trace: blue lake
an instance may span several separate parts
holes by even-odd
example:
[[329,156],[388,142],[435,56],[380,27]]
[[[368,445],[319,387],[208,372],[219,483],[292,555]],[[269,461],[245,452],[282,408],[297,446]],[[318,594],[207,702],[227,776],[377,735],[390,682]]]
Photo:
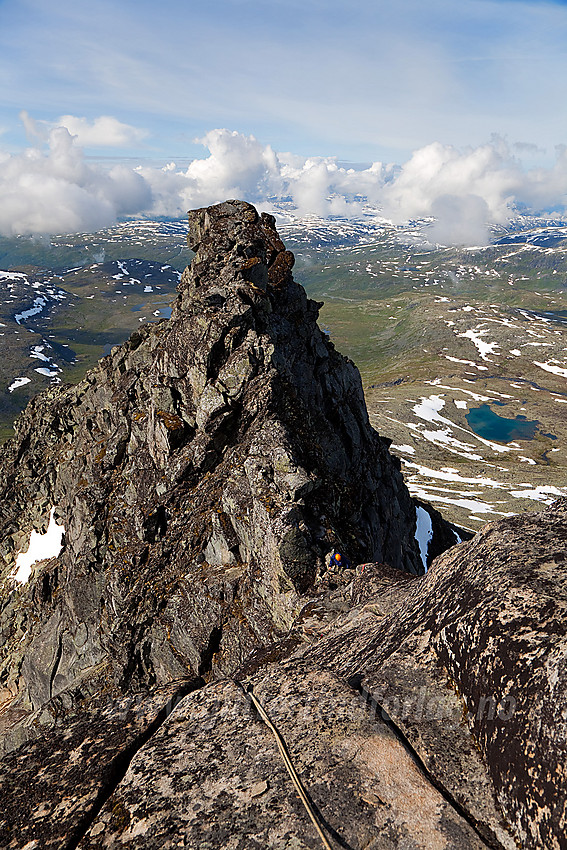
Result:
[[488,404],[484,404],[477,408],[472,408],[465,417],[471,429],[482,438],[499,442],[509,442],[515,440],[533,440],[539,423],[536,419],[531,421],[521,415],[512,419],[502,417],[495,413]]

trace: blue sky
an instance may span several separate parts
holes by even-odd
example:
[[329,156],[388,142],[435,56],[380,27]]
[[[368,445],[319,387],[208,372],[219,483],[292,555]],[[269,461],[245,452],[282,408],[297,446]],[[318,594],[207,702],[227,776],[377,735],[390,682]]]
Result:
[[290,196],[300,212],[322,215],[359,213],[361,196],[393,220],[422,215],[461,217],[454,239],[480,239],[488,222],[505,223],[518,203],[549,211],[565,209],[567,193],[567,119],[564,88],[567,77],[567,3],[542,0],[284,0],[91,0],[0,0],[0,233],[66,232],[103,226],[123,215],[178,215],[189,207],[237,196],[256,202]]
[[107,114],[148,133],[144,138],[120,148],[110,146],[106,153],[167,158],[203,154],[193,141],[214,128],[224,127],[257,137],[274,148],[308,156],[335,156],[348,161],[404,161],[414,149],[434,141],[461,146],[481,144],[495,132],[509,141],[536,145],[550,155],[555,145],[567,141],[564,86],[567,75],[567,3],[472,0],[346,0],[198,0],[89,0],[88,4],[67,0],[0,0],[1,147],[13,152],[26,143],[18,113],[26,109],[34,118],[52,121],[67,113],[91,119]]

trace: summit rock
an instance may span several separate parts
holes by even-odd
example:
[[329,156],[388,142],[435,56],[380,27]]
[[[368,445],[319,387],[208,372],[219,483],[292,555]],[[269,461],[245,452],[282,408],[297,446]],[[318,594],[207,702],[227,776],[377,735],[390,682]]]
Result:
[[[292,277],[293,256],[278,237],[273,218],[242,202],[232,201],[189,213],[189,242],[196,255],[182,277],[170,320],[142,327],[75,386],[50,390],[33,399],[16,424],[16,435],[0,452],[2,611],[1,615],[0,677],[13,716],[40,711],[58,697],[71,704],[103,688],[118,695],[166,684],[180,678],[226,674],[241,666],[253,651],[285,639],[304,606],[325,584],[325,566],[334,547],[355,563],[374,560],[414,574],[424,571],[415,537],[416,511],[388,445],[369,425],[359,372],[316,325],[318,307]],[[31,531],[45,532],[51,514],[64,531],[62,551],[33,566],[30,579],[20,586],[14,579],[17,556],[27,547]],[[454,542],[448,526],[438,520],[438,540]]]

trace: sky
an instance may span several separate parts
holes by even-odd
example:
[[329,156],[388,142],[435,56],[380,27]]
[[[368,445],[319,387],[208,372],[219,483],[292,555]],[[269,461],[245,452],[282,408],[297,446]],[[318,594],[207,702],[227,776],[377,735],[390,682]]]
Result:
[[0,234],[41,233],[96,229],[126,215],[182,215],[185,209],[237,195],[260,204],[277,198],[291,199],[299,214],[358,215],[363,198],[394,220],[434,214],[441,223],[440,237],[457,242],[486,239],[486,223],[505,223],[519,204],[535,210],[562,209],[567,191],[567,118],[564,89],[567,78],[567,1],[527,0],[329,0],[121,0],[0,0]]

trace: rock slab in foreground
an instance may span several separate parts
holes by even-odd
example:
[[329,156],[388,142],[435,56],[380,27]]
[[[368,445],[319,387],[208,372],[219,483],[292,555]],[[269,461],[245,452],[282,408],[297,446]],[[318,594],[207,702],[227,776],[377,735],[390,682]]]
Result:
[[[567,747],[567,499],[543,511],[490,524],[471,541],[438,558],[426,576],[405,579],[387,571],[375,582],[375,595],[328,627],[324,635],[282,663],[258,670],[249,682],[284,736],[297,767],[338,846],[381,848],[564,848],[567,811],[567,788],[564,778]],[[316,836],[296,798],[270,733],[256,718],[239,686],[223,680],[186,697],[147,745],[137,755],[84,838],[82,848],[128,846],[135,836],[139,847],[174,846],[180,840],[188,847],[318,847]]]
[[[133,846],[145,848],[184,846],[212,850],[220,847],[241,850],[320,848],[321,844],[291,782],[272,735],[253,712],[242,690],[231,681],[221,681],[187,698],[179,705],[147,747],[136,756],[124,778],[79,846],[84,850]],[[264,674],[255,691],[286,740],[291,755],[329,829],[334,847],[429,850],[455,847],[478,850],[486,846],[472,828],[428,781],[395,734],[366,708],[356,693],[327,671],[312,671],[300,679],[276,666]]]

